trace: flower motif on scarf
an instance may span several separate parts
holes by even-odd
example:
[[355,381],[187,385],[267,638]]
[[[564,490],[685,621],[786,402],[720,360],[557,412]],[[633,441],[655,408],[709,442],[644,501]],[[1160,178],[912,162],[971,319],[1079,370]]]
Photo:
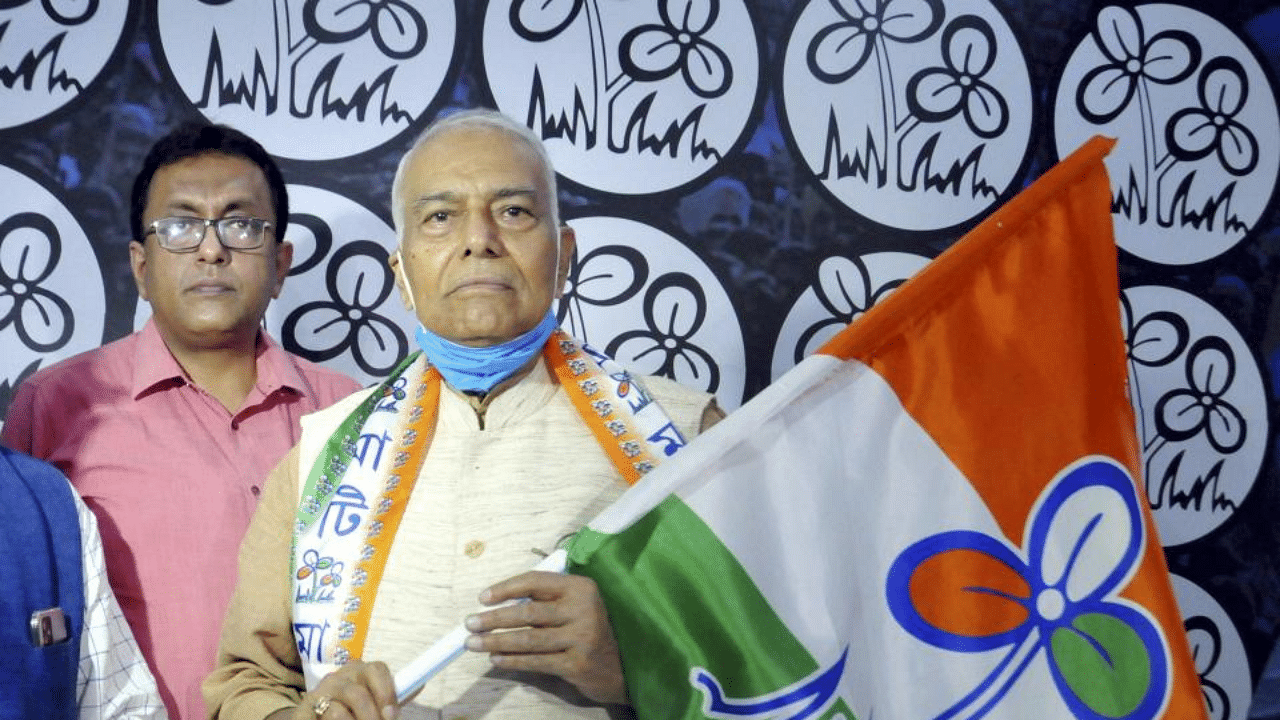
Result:
[[[308,549],[303,554],[295,575],[296,583],[295,603],[329,603],[334,599],[335,589],[342,584],[344,564],[330,556],[322,556],[314,549]],[[310,580],[309,586],[303,581]]]

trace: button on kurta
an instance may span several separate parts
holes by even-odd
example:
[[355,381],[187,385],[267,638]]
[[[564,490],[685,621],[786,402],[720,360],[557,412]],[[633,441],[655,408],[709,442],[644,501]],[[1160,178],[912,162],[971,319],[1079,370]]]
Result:
[[485,549],[485,545],[482,541],[476,540],[471,540],[464,547],[464,552],[467,557],[474,559],[482,555]]

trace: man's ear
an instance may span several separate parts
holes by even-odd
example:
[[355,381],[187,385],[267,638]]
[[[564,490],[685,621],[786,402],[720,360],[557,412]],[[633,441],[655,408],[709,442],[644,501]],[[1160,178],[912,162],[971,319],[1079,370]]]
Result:
[[576,247],[576,233],[568,224],[562,223],[559,232],[559,244],[558,263],[556,279],[556,285],[554,297],[558,298],[562,295],[570,272],[572,268],[573,258]]
[[392,271],[395,283],[399,291],[402,302],[407,310],[411,312],[415,311],[415,301],[412,295],[412,291],[408,279],[405,274],[400,249],[397,249],[395,252],[390,254],[387,261],[389,266]]
[[272,298],[278,298],[283,286],[283,284],[291,268],[293,253],[293,245],[288,242],[282,241],[277,243],[276,254],[276,280],[274,289],[272,294]]
[[132,240],[129,244],[129,256],[131,269],[138,294],[141,299],[149,301],[146,283],[145,270],[147,260],[145,247],[140,243]]

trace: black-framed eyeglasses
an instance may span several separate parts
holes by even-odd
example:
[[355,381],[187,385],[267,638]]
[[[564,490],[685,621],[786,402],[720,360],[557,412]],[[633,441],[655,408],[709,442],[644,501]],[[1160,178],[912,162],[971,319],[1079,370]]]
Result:
[[216,237],[223,246],[235,250],[250,250],[263,246],[267,230],[273,227],[271,222],[259,218],[234,216],[212,219],[182,216],[158,218],[150,224],[145,234],[155,233],[160,246],[172,252],[191,252],[200,246],[210,226],[214,228]]

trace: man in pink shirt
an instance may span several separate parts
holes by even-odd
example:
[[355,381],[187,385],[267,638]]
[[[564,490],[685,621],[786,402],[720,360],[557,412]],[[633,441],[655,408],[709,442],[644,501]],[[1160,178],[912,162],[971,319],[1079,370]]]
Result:
[[292,260],[292,246],[284,241],[289,204],[282,174],[268,153],[250,137],[221,125],[193,125],[180,128],[153,145],[133,186],[130,261],[140,297],[151,302],[153,315],[142,331],[46,368],[18,387],[1,434],[4,444],[52,463],[67,475],[99,520],[110,582],[154,675],[171,718],[195,720],[205,714],[199,685],[214,665],[220,626],[236,580],[237,551],[267,473],[298,439],[300,416],[326,406],[358,388],[353,380],[288,354],[260,329],[269,301],[278,295]]

